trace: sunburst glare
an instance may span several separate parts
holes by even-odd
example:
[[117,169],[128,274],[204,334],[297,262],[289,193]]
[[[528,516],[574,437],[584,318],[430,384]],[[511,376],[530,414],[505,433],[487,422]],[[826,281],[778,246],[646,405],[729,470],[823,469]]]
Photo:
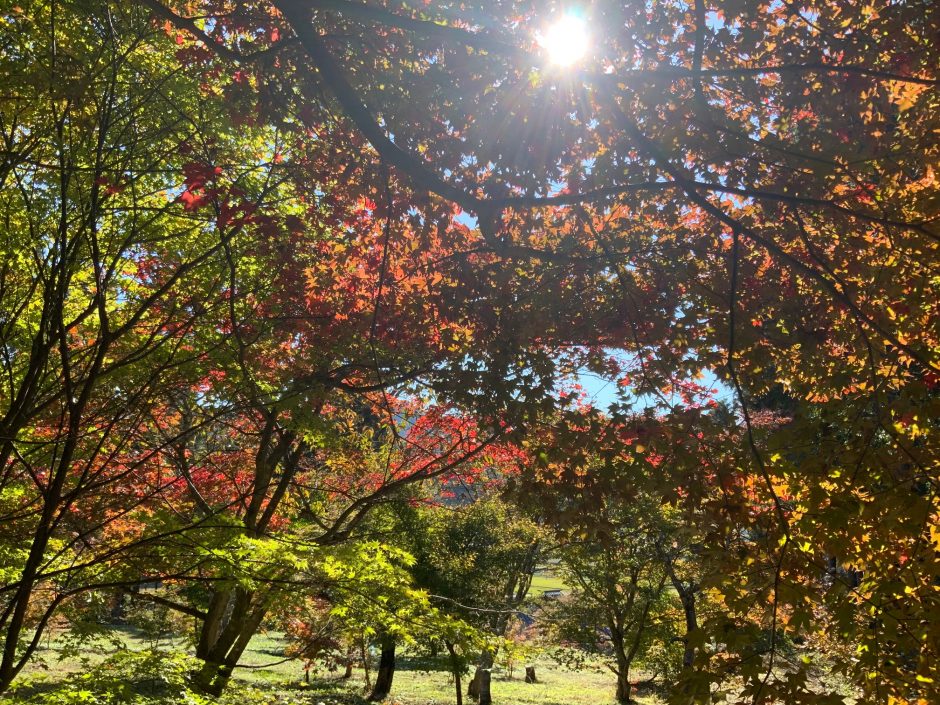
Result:
[[582,16],[568,12],[564,14],[542,32],[537,35],[538,44],[544,49],[550,61],[559,66],[570,66],[583,57],[587,53],[590,39],[587,24]]

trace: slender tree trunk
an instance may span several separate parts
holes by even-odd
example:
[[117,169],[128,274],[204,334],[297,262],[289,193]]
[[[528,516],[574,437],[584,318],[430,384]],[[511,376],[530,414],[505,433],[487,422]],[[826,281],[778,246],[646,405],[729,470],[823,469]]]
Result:
[[19,585],[11,602],[13,608],[7,624],[2,657],[0,661],[0,692],[4,692],[11,684],[23,665],[22,657],[17,661],[17,650],[26,621],[27,610],[38,571],[50,537],[48,526],[51,521],[51,513],[44,511],[40,521],[40,528],[35,532],[28,557],[20,576]]
[[451,666],[455,684],[456,705],[463,705],[463,699],[461,679],[461,671],[460,662],[453,643],[446,641],[446,645],[451,657]]
[[617,678],[616,699],[619,703],[631,703],[632,689],[629,677],[632,653],[627,647],[625,636],[620,621],[610,623],[611,637],[611,643],[616,661],[615,673]]
[[396,661],[395,663],[396,642],[394,636],[386,634],[381,638],[381,652],[379,664],[374,687],[369,697],[370,701],[380,701],[386,698],[391,690],[394,676]]
[[364,672],[364,680],[366,689],[371,687],[371,681],[369,663],[369,657],[365,637],[361,633],[359,643],[361,656]]
[[698,629],[696,605],[696,596],[699,588],[694,581],[686,582],[680,579],[675,570],[674,558],[661,551],[663,565],[673,587],[676,591],[683,606],[685,626],[684,649],[682,665],[684,670],[689,670],[694,663],[695,653],[695,648],[690,642],[690,634]]
[[683,661],[683,669],[691,669],[694,663],[695,655],[695,647],[690,641],[690,634],[698,629],[696,606],[696,597],[695,592],[690,590],[684,593],[680,593],[680,598],[683,605],[685,624],[685,629]]
[[[195,655],[204,661],[204,666],[193,676],[196,688],[207,694],[217,696],[221,695],[251,638],[255,634],[267,612],[266,601],[269,595],[240,587],[227,587],[214,591],[200,635]],[[254,485],[249,505],[242,520],[246,536],[261,537],[270,523],[296,471],[305,447],[303,443],[295,444],[296,436],[289,432],[279,433],[277,412],[265,410],[265,423],[256,455]],[[281,478],[274,480],[278,467],[281,471]]]
[[65,483],[80,434],[79,419],[89,391],[83,389],[81,402],[71,405],[67,432],[61,455],[57,462],[57,469],[46,493],[41,514],[30,545],[30,550],[20,576],[19,585],[7,609],[0,619],[0,626],[5,626],[6,633],[0,665],[0,692],[4,692],[25,665],[36,646],[45,626],[45,621],[40,622],[25,651],[18,656],[17,652],[26,623],[27,612],[48,545],[51,538]]

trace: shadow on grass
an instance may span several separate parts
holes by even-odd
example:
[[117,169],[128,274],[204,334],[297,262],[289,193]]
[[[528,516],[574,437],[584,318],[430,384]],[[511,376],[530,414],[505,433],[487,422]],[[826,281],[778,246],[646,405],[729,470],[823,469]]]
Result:
[[365,705],[370,702],[358,686],[359,682],[351,682],[345,679],[337,677],[311,678],[310,683],[297,683],[263,686],[253,686],[257,689],[270,692],[272,696],[272,702],[277,702],[278,697],[288,693],[292,695],[302,695],[307,697],[311,703],[330,705]]

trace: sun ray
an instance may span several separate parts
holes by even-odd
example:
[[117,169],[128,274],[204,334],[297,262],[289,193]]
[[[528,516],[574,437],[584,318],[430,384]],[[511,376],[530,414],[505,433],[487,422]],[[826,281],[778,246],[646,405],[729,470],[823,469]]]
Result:
[[569,12],[563,15],[543,32],[537,35],[538,44],[544,49],[550,61],[559,66],[570,66],[582,58],[587,52],[590,38],[586,23],[583,17]]

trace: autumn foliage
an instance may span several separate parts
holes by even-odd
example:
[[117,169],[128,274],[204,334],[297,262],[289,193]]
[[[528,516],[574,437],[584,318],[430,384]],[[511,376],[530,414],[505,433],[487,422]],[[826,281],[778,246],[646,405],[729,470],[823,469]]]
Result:
[[[0,373],[0,690],[10,687],[67,607],[93,594],[137,595],[194,619],[197,688],[220,694],[253,634],[269,619],[287,619],[300,656],[348,657],[357,623],[327,635],[328,613],[363,562],[382,566],[391,602],[412,594],[415,620],[444,632],[455,663],[465,624],[411,591],[407,550],[368,543],[392,525],[389,506],[453,505],[496,492],[548,526],[561,547],[587,536],[601,547],[575,565],[580,571],[641,523],[659,589],[671,582],[686,614],[677,700],[703,700],[726,682],[751,702],[835,702],[807,677],[810,663],[785,663],[784,646],[808,643],[869,702],[932,703],[940,686],[938,435],[940,369],[937,7],[931,2],[595,2],[581,8],[591,32],[589,55],[567,69],[548,61],[537,32],[564,8],[548,2],[136,0],[127,4],[36,1],[0,10]],[[580,386],[593,377],[604,379],[603,402]],[[378,580],[361,588],[378,601]]]

